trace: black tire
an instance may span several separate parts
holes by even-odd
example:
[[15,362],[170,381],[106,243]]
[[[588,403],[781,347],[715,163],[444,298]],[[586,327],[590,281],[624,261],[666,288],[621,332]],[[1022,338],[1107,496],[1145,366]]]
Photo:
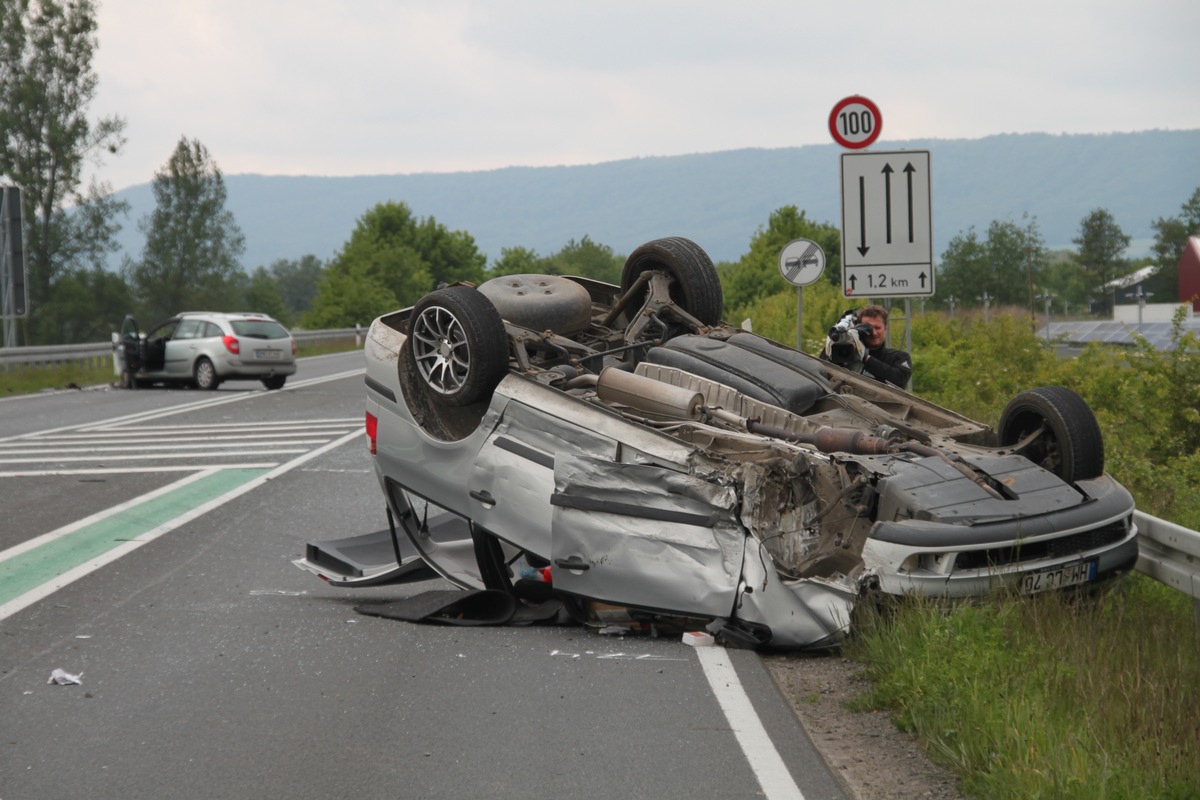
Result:
[[193,373],[194,383],[198,389],[209,391],[217,388],[220,382],[219,377],[212,363],[209,359],[202,357],[195,362]]
[[1098,477],[1104,473],[1105,459],[1102,435],[1094,413],[1079,395],[1065,387],[1047,386],[1021,392],[1004,408],[999,427],[1001,446],[1012,446],[1044,425],[1044,432],[1022,450],[1021,454],[1068,482]]
[[[651,270],[665,270],[675,279],[671,292],[672,300],[688,313],[705,325],[713,326],[720,322],[723,311],[723,298],[720,281],[711,259],[699,245],[684,237],[667,237],[643,244],[631,253],[623,268],[621,283],[622,295],[626,294],[644,272]],[[645,302],[644,292],[641,297],[635,297],[628,308],[632,314]]]
[[451,286],[431,292],[417,303],[411,314],[406,351],[429,396],[437,402],[452,406],[466,406],[488,397],[508,370],[508,340],[501,317],[489,300],[476,289],[464,286]]
[[285,384],[286,380],[286,376],[275,376],[262,379],[262,383],[267,390],[280,390]]

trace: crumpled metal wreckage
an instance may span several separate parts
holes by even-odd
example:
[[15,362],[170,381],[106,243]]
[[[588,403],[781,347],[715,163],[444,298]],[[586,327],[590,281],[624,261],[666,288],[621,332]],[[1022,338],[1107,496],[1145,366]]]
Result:
[[1034,387],[1015,396],[994,429],[906,392],[722,322],[721,287],[710,258],[691,240],[675,237],[648,242],[629,255],[619,286],[571,276],[519,275],[440,287],[409,308],[376,318],[366,339],[366,430],[390,525],[376,533],[311,543],[296,564],[341,587],[374,586],[436,575],[484,598],[467,614],[452,596],[362,607],[368,613],[455,623],[570,619],[603,627],[617,618],[634,628],[705,627],[721,643],[766,648],[822,648],[837,644],[848,631],[854,606],[872,594],[973,598],[1002,589],[1025,593],[1095,584],[1131,568],[1138,555],[1132,497],[1104,471],[1103,442],[1093,413],[1078,395],[1062,387]]

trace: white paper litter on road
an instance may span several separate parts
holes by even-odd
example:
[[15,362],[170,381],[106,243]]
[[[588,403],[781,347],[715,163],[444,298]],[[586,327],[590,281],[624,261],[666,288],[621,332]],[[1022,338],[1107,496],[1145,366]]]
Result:
[[55,668],[52,672],[47,682],[48,684],[65,685],[78,685],[82,683],[83,673],[75,674],[66,673],[62,668]]

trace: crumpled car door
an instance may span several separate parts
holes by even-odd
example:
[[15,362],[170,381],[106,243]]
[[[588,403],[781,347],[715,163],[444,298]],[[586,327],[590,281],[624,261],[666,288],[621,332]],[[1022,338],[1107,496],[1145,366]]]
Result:
[[554,467],[556,459],[568,453],[584,453],[593,457],[615,459],[618,448],[614,441],[523,404],[514,402],[507,405],[500,420],[474,459],[468,484],[471,518],[504,540],[541,557],[551,557],[552,508],[549,501],[555,489]]
[[684,473],[647,463],[623,463],[559,453],[555,461],[555,493],[552,498],[552,548],[553,580],[555,589],[614,604],[707,617],[729,617],[733,613],[746,545],[746,534],[737,521],[737,496],[733,487],[717,485]]

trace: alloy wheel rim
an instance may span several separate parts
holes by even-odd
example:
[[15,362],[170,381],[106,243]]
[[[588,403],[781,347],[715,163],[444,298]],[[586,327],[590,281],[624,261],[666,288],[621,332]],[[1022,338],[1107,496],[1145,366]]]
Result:
[[421,312],[413,327],[413,351],[416,364],[427,385],[439,394],[450,395],[461,389],[467,379],[470,368],[470,354],[465,330],[459,320],[449,310],[439,306],[433,306]]

